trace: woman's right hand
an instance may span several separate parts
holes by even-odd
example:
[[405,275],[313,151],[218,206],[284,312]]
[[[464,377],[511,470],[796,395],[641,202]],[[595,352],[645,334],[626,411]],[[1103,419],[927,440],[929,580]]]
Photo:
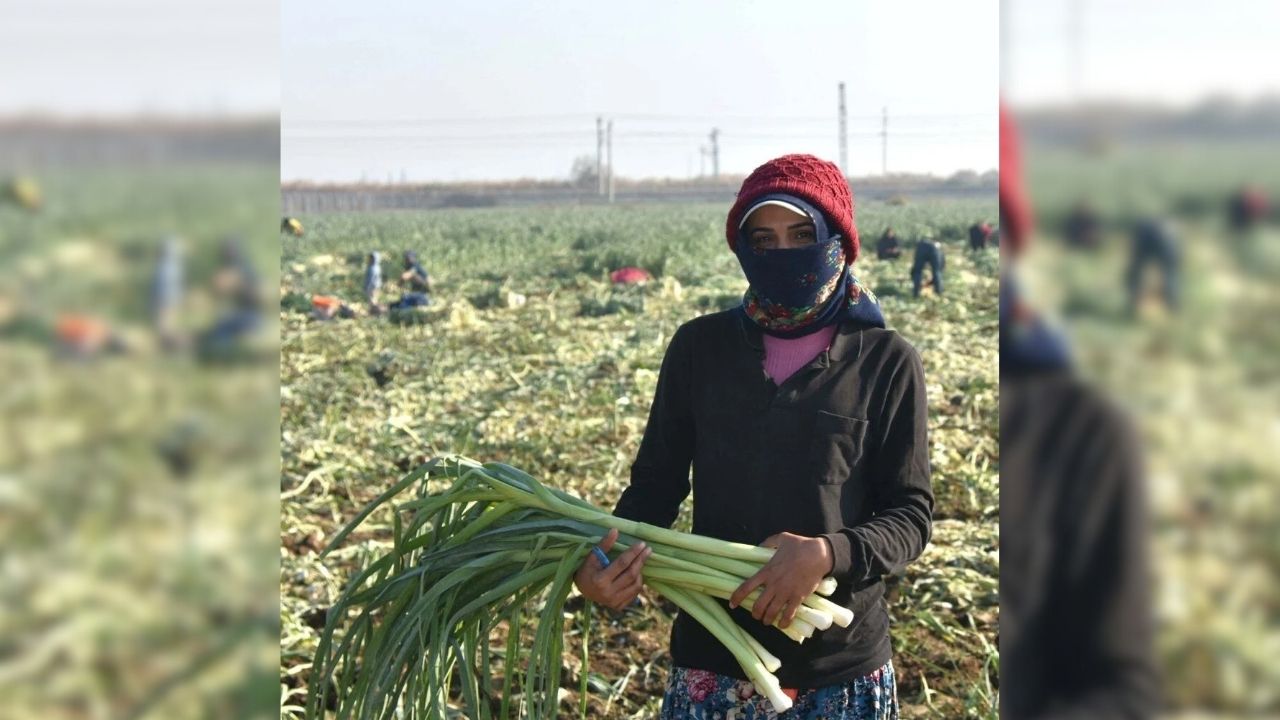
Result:
[[[584,596],[595,603],[620,611],[632,603],[639,594],[643,586],[642,567],[653,551],[644,542],[638,542],[612,561],[608,567],[603,567],[594,553],[589,553],[574,576],[575,585]],[[612,548],[618,537],[618,529],[610,529],[598,546],[606,553]]]

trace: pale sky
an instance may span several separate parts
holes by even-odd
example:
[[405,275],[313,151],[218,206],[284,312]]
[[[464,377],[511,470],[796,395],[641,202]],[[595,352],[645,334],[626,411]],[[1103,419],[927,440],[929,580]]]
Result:
[[541,3],[500,0],[480,2],[285,0],[282,5],[282,179],[368,180],[448,180],[567,176],[575,156],[596,154],[596,115],[614,118],[614,166],[619,177],[687,177],[698,173],[710,129],[720,128],[721,171],[741,174],[779,153],[810,152],[837,160],[837,83],[846,82],[849,119],[849,172],[857,176],[881,170],[881,110],[889,111],[888,170],[949,174],[959,169],[988,170],[997,165],[998,7],[996,0],[827,1],[755,2],[728,0],[693,2],[600,3],[581,0]]
[[1209,95],[1221,94],[1248,101],[1266,93],[1280,92],[1280,50],[1277,46],[1277,34],[1280,30],[1280,1],[1264,0],[1003,0],[1001,9],[1006,38],[1002,61],[1007,99],[1020,106],[1059,104],[1077,99],[1155,102],[1175,106],[1187,106]]
[[0,0],[0,116],[36,113],[48,115],[129,117],[144,114],[195,116],[276,114],[279,110],[280,6],[259,0]]
[[944,0],[755,2],[719,0],[617,4],[569,0],[552,3],[311,0],[181,0],[0,0],[0,116],[35,112],[67,116],[132,116],[143,114],[238,116],[284,113],[282,175],[285,179],[456,179],[566,176],[575,156],[595,154],[595,116],[615,118],[615,162],[619,175],[684,177],[698,173],[711,127],[720,127],[722,170],[738,174],[781,152],[805,151],[836,159],[836,83],[847,82],[851,173],[880,172],[880,108],[889,108],[889,170],[944,173],[964,168],[982,171],[995,166],[996,121],[993,105],[1001,64],[998,13],[1004,13],[1006,96],[1017,105],[1115,98],[1187,104],[1214,93],[1248,99],[1280,90],[1274,35],[1280,24],[1280,2],[1265,0],[986,0],[958,3]]

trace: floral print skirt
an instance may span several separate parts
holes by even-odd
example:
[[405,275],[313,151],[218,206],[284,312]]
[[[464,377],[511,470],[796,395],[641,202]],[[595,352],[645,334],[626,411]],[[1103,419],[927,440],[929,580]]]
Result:
[[662,720],[899,720],[893,665],[891,661],[872,672],[847,683],[797,691],[792,709],[782,714],[777,714],[768,699],[757,693],[751,682],[700,670],[678,667],[673,667],[664,695],[661,714]]

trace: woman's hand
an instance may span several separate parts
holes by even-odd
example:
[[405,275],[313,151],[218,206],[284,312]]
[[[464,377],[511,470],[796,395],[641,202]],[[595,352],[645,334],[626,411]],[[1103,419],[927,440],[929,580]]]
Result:
[[[594,553],[589,553],[576,573],[574,579],[575,584],[585,597],[598,604],[620,611],[632,603],[639,594],[643,586],[642,569],[645,562],[652,553],[652,549],[642,542],[637,542],[611,562],[608,567],[603,567]],[[618,529],[610,529],[598,546],[606,553],[612,548],[618,537]]]
[[815,591],[823,578],[832,571],[834,558],[829,543],[823,538],[812,538],[785,532],[768,537],[760,546],[776,548],[775,554],[756,574],[746,580],[730,597],[730,608],[736,608],[756,587],[764,586],[760,596],[755,602],[752,612],[754,618],[769,625],[777,624],[784,628],[789,626],[804,598]]

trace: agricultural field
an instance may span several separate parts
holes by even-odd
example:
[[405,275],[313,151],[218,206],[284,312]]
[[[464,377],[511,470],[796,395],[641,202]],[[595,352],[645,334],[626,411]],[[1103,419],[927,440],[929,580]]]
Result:
[[[353,572],[388,547],[393,514],[381,509],[338,550],[321,562],[317,553],[364,505],[425,460],[447,452],[510,463],[608,510],[622,491],[643,431],[664,348],[682,321],[736,304],[746,284],[723,239],[724,205],[652,205],[463,210],[301,216],[307,235],[285,239],[281,267],[281,713],[301,718],[313,659],[327,610]],[[995,718],[998,695],[998,480],[997,255],[994,248],[975,255],[965,249],[965,228],[977,219],[996,220],[996,200],[860,206],[857,222],[865,238],[857,275],[880,296],[888,323],[921,350],[928,382],[933,482],[937,500],[933,541],[919,561],[889,583],[899,695],[907,717]],[[647,592],[640,604],[620,613],[594,607],[589,643],[588,716],[598,718],[655,718],[669,668],[667,643],[675,606]],[[436,283],[435,305],[406,318],[367,317],[321,322],[308,317],[312,293],[334,294],[358,307],[365,253],[381,249],[390,298],[394,299],[399,251],[416,249]],[[948,253],[946,296],[910,297],[910,245],[927,229],[942,239]],[[576,717],[582,676],[580,623],[567,622],[562,715]],[[888,224],[908,243],[906,259],[880,263],[869,248]],[[626,264],[646,267],[656,279],[644,287],[612,288],[607,273]],[[689,530],[688,503],[675,528]],[[577,597],[567,607],[580,615],[584,603]]]
[[[1280,619],[1276,602],[1280,564],[1277,510],[1280,505],[1280,399],[1279,326],[1280,228],[1274,221],[1239,237],[1228,230],[1223,212],[1228,194],[1245,181],[1258,183],[1275,203],[1280,196],[1280,155],[1273,147],[1208,146],[1121,150],[1103,158],[1028,150],[1028,170],[1040,220],[1040,235],[1028,261],[1027,282],[1040,306],[1055,309],[1071,339],[1079,370],[1134,415],[1145,445],[1152,520],[1158,650],[1168,708],[1179,713],[1217,712],[1242,717],[1270,717],[1280,710],[1280,670],[1274,661],[1280,644]],[[1131,220],[1143,209],[1162,210],[1172,219],[1183,251],[1182,308],[1175,316],[1150,305],[1130,319],[1123,287]],[[1059,220],[1079,197],[1090,197],[1100,209],[1105,227],[1103,246],[1097,252],[1072,252],[1062,242]]]
[[[190,294],[183,325],[193,330],[211,321],[218,306],[206,289],[221,235],[244,232],[264,282],[274,288],[279,245],[274,231],[276,168],[265,164],[151,169],[78,169],[39,174],[45,209],[35,215],[13,205],[0,205],[0,418],[0,694],[4,717],[62,719],[268,717],[276,712],[277,607],[275,589],[278,501],[276,327],[269,317],[260,361],[205,365],[187,354],[160,354],[146,324],[147,286],[161,235],[177,232],[187,247]],[[74,360],[55,354],[49,328],[58,313],[83,313],[110,323],[130,347],[126,354]]]

